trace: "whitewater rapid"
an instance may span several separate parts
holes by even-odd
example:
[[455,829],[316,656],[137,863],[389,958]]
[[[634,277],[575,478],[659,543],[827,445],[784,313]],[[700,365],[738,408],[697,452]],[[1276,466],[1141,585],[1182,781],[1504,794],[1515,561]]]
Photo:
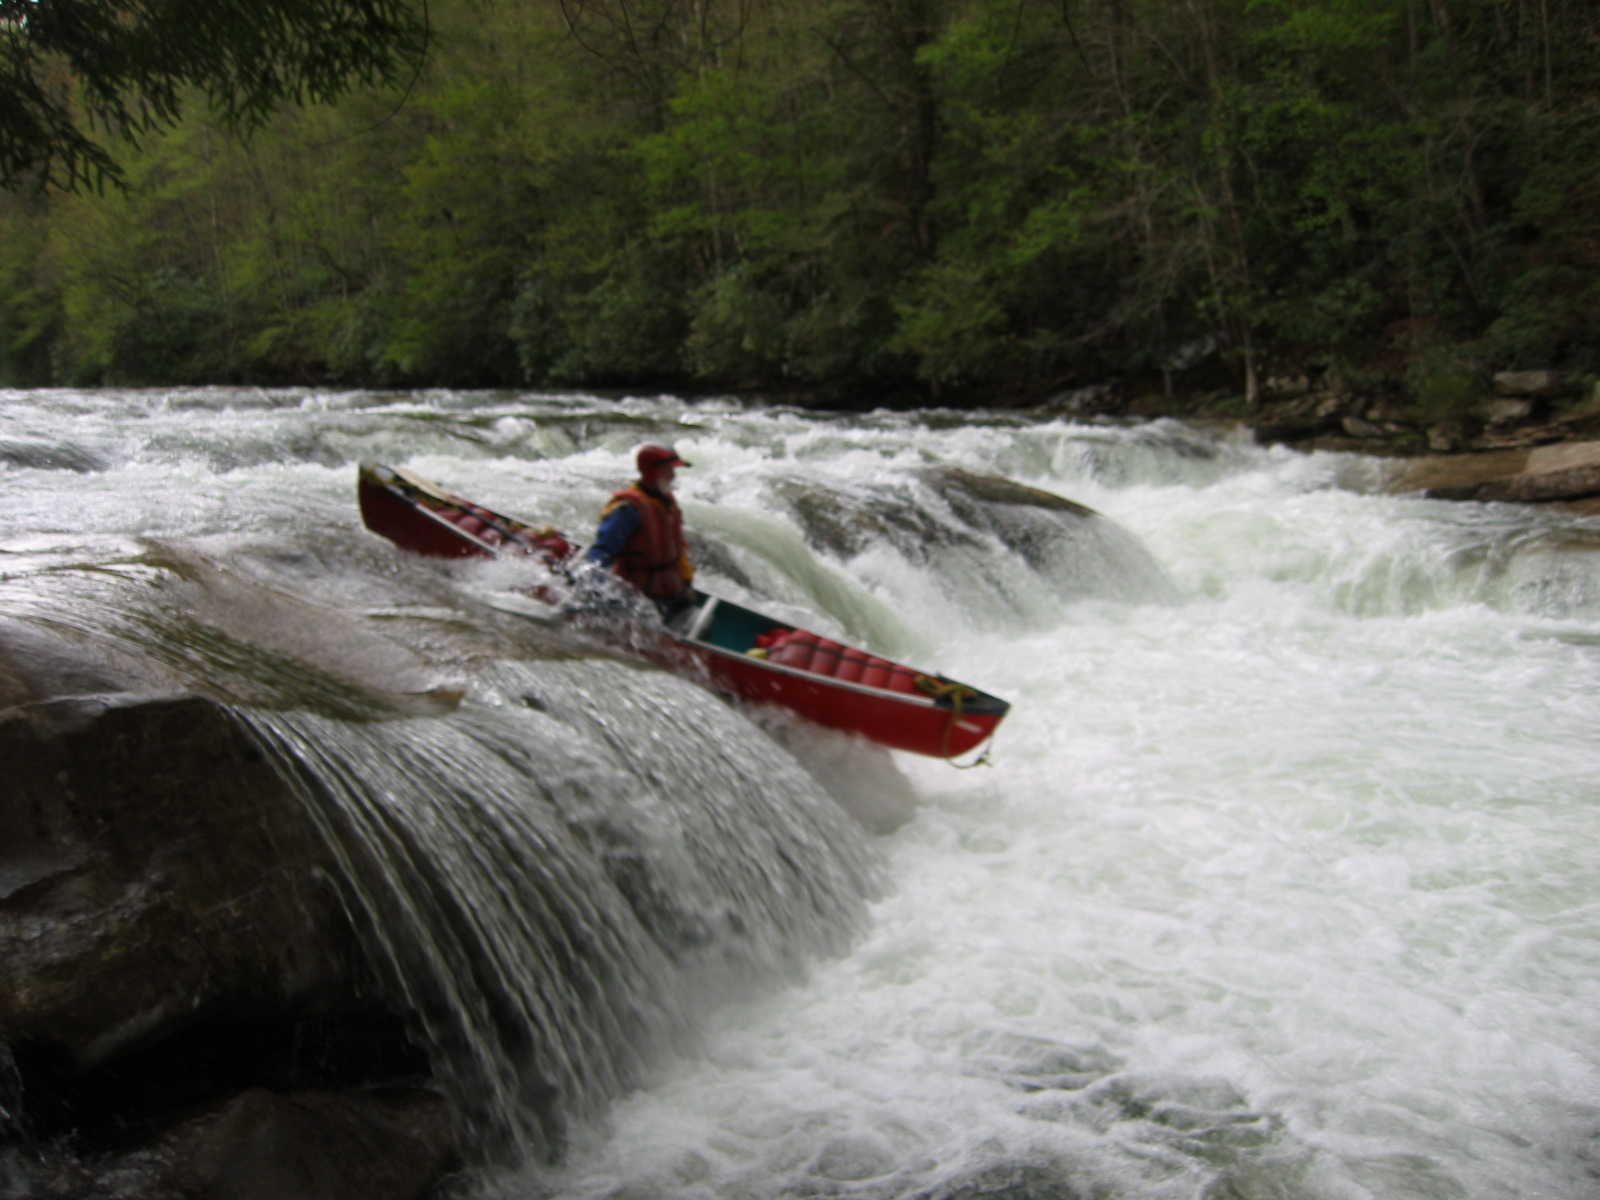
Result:
[[[505,512],[584,532],[639,440],[667,440],[696,465],[678,478],[689,526],[710,543],[702,584],[970,681],[1013,702],[988,766],[964,771],[906,756],[895,762],[917,797],[913,818],[890,835],[869,835],[885,881],[851,947],[707,1016],[700,1037],[572,1135],[566,1157],[477,1176],[473,1193],[505,1200],[705,1200],[1047,1198],[1578,1200],[1600,1193],[1600,738],[1600,522],[1528,506],[1460,505],[1382,494],[1375,461],[1254,446],[1245,435],[1173,425],[1089,426],[1043,417],[826,416],[661,398],[204,392],[4,395],[7,553],[66,554],[122,537],[275,542],[278,579],[332,599],[348,588],[329,529],[356,543],[352,470],[362,458],[402,464]],[[1108,518],[1108,536],[1088,547],[1022,513],[1010,537],[965,523],[919,473],[943,465],[1003,477],[1087,505]],[[822,538],[816,495],[846,517]],[[926,517],[883,526],[884,512]]]

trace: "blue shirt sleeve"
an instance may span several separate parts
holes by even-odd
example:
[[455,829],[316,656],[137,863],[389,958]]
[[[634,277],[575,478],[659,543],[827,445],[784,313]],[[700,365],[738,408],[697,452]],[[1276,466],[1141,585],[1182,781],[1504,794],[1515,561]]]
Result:
[[632,503],[621,503],[602,519],[593,542],[585,555],[585,560],[604,566],[609,566],[617,556],[623,552],[638,530],[643,517]]

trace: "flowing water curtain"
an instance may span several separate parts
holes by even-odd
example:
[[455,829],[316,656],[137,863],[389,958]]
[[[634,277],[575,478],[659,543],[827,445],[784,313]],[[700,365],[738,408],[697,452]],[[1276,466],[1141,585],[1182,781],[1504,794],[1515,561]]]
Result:
[[547,1152],[559,1137],[559,1114],[586,1113],[635,1079],[642,1047],[664,1032],[671,1017],[656,1004],[665,972],[663,957],[604,874],[548,808],[531,782],[489,753],[461,722],[409,721],[361,725],[299,713],[241,713],[241,717],[276,757],[341,863],[347,906],[369,939],[368,950],[429,1043],[439,1072],[474,1140],[508,1138],[529,1151]]
[[586,663],[561,672],[507,665],[499,674],[519,690],[486,705],[470,703],[451,718],[353,724],[303,713],[243,712],[240,717],[275,756],[341,863],[346,900],[382,973],[417,1020],[477,1142],[511,1141],[527,1151],[549,1152],[568,1119],[582,1119],[637,1082],[650,1058],[693,1032],[693,1013],[715,998],[704,991],[761,979],[820,951],[841,948],[858,926],[873,875],[858,833],[802,771],[754,728],[687,683],[651,678],[660,693],[679,689],[687,723],[662,720],[662,696],[639,694],[632,670]]
[[[668,940],[668,951],[695,975],[709,971],[730,983],[795,967],[812,957],[844,950],[862,927],[862,901],[880,887],[877,856],[843,809],[791,755],[741,713],[692,683],[654,671],[580,663],[541,663],[536,675],[524,664],[504,663],[486,677],[499,691],[542,709],[570,733],[604,749],[603,778],[546,777],[547,795],[602,854],[619,855],[643,867],[651,898],[635,895],[646,924]],[[524,758],[529,771],[538,769],[527,742],[510,742],[502,752]],[[638,867],[623,866],[623,884],[639,884]]]

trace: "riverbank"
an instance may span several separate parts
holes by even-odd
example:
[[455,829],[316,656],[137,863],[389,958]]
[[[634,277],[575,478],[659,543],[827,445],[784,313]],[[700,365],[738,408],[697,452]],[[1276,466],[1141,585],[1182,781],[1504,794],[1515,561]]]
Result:
[[1234,393],[1122,395],[1112,387],[1087,388],[1055,397],[1047,408],[1065,415],[1095,417],[1171,418],[1229,423],[1248,428],[1261,445],[1287,445],[1299,450],[1348,452],[1396,460],[1386,484],[1394,492],[1420,492],[1442,499],[1560,504],[1579,512],[1600,514],[1600,382],[1541,370],[1499,373],[1482,395],[1463,397],[1447,408],[1434,410],[1392,392],[1375,394],[1342,387],[1338,381],[1304,376],[1270,380],[1253,409]]

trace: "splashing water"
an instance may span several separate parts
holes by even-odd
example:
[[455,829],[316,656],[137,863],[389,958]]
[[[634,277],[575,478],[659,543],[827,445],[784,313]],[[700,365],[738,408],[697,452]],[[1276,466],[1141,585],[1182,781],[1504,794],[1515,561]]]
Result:
[[[626,798],[588,826],[602,847],[652,846],[651,886],[626,897],[606,856],[542,861],[541,904],[582,908],[602,882],[617,899],[586,945],[601,1011],[559,995],[536,1002],[583,1012],[566,1046],[539,1049],[546,1070],[592,1060],[623,1095],[585,1108],[564,1158],[476,1181],[480,1194],[513,1199],[1136,1197],[1576,1199],[1600,1192],[1600,864],[1595,847],[1600,641],[1600,524],[1549,508],[1449,504],[1380,494],[1372,461],[1258,448],[1241,437],[1165,423],[1124,429],[1012,417],[827,416],[658,398],[613,405],[583,397],[192,394],[10,394],[0,441],[30,447],[7,477],[0,576],[8,603],[74,582],[130,541],[196,547],[252,578],[326,607],[453,622],[486,639],[481,570],[416,566],[360,533],[350,495],[354,461],[370,457],[411,467],[495,508],[585,534],[639,440],[670,440],[695,464],[678,482],[709,587],[963,677],[1014,702],[990,769],[959,773],[920,759],[897,763],[919,797],[914,819],[871,844],[885,878],[860,927],[828,915],[866,892],[851,858],[781,796],[728,829],[749,786],[733,780],[687,827],[681,807],[707,787],[679,753],[629,736],[652,699],[609,666],[516,681],[490,671],[470,705],[522,707],[515,717],[484,714],[426,756],[444,780],[490,758],[506,807],[526,806],[530,726],[544,727],[573,782],[538,800],[572,817],[595,794]],[[591,1021],[674,1024],[686,1011],[660,929],[730,937],[750,908],[765,925],[749,953],[787,982],[740,988],[727,971],[706,976],[725,1002],[699,1036],[650,1064],[628,1060]],[[423,844],[436,874],[477,877],[475,841],[436,820]],[[1045,491],[1092,508],[1099,517],[978,496],[951,469]],[[775,884],[764,834],[786,817],[785,845],[808,848]],[[526,865],[551,829],[523,811],[524,842],[491,852]],[[275,737],[327,745],[311,716],[273,714]],[[364,765],[340,805],[382,809]],[[531,952],[507,941],[494,969],[520,981]],[[707,728],[715,746],[751,736],[731,711]]]
[[547,1156],[562,1141],[561,1121],[594,1115],[601,1103],[636,1082],[652,1054],[693,1032],[685,1016],[709,998],[779,972],[804,955],[840,949],[859,928],[859,898],[870,884],[870,866],[842,814],[780,750],[680,680],[650,678],[652,707],[696,724],[694,737],[646,722],[648,761],[628,735],[628,705],[637,703],[639,671],[578,663],[506,666],[478,684],[483,694],[451,719],[350,724],[306,713],[248,712],[241,716],[298,780],[309,812],[339,852],[353,907],[450,1076],[446,1081],[479,1136],[512,1136],[528,1154]]

